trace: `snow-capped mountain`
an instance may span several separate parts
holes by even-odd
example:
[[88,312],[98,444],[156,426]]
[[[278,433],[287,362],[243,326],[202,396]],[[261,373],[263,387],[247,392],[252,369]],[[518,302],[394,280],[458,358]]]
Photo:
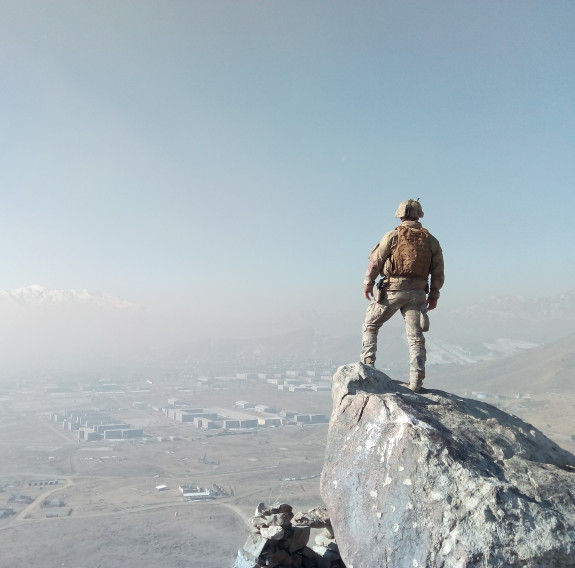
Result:
[[90,306],[100,308],[127,310],[138,310],[142,308],[133,303],[108,294],[81,289],[63,290],[46,289],[38,284],[6,291],[0,289],[0,307],[11,307],[16,306],[24,308],[46,306]]

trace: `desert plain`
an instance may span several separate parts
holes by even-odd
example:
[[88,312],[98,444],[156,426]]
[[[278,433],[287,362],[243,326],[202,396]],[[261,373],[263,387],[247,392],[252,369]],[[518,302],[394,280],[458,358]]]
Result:
[[[287,502],[298,512],[323,504],[318,490],[327,430],[327,423],[254,428],[243,431],[205,431],[189,423],[178,423],[153,407],[174,395],[188,406],[217,409],[219,414],[235,413],[237,400],[253,401],[279,409],[330,415],[331,392],[289,392],[262,381],[247,380],[222,383],[195,383],[177,391],[175,384],[154,384],[142,391],[124,390],[108,393],[82,392],[49,394],[44,385],[28,382],[4,393],[0,401],[0,511],[7,511],[0,520],[0,568],[23,566],[34,568],[72,567],[77,568],[222,568],[231,567],[250,530],[247,521],[259,503]],[[568,450],[575,452],[573,398],[570,393],[541,392],[526,396],[501,392],[488,401],[530,422]],[[86,442],[78,439],[78,432],[63,430],[62,424],[50,421],[50,412],[82,408],[98,408],[144,432],[143,438]],[[429,386],[475,397],[468,382],[460,382],[436,372]],[[182,484],[218,489],[219,495],[204,501],[185,501],[179,488]],[[255,409],[242,410],[257,417]]]

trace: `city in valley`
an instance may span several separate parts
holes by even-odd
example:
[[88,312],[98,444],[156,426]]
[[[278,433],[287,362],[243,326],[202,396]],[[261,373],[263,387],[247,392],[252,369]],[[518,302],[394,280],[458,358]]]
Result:
[[[5,364],[0,383],[0,568],[20,565],[32,568],[188,567],[215,568],[231,566],[253,527],[248,522],[258,504],[288,503],[297,513],[323,504],[319,489],[332,403],[332,378],[339,365],[357,361],[357,333],[341,339],[309,328],[273,336],[222,341],[203,340],[180,348],[154,349],[137,356],[114,357],[105,348],[99,357],[81,350],[82,345],[94,345],[82,333],[96,333],[82,318],[78,326],[67,320],[68,312],[53,310],[47,335],[40,324],[21,326],[22,336],[34,357],[6,349],[4,355],[16,354],[21,366],[12,373]],[[490,303],[434,319],[434,332],[429,338],[428,367],[424,387],[484,400],[524,419],[567,450],[575,451],[575,395],[572,378],[575,335],[571,334],[573,294],[540,304],[521,300]],[[403,331],[390,324],[381,333],[382,354],[375,366],[397,380],[406,380],[407,348]],[[99,336],[114,344],[117,329],[129,337],[122,325],[97,328]],[[494,308],[509,323],[523,314],[519,322],[503,330],[501,320],[490,317]],[[26,323],[36,312],[24,308],[16,313]],[[546,315],[550,305],[557,306],[555,319]],[[68,330],[64,346],[59,332],[64,326]],[[73,344],[73,333],[87,340]],[[72,347],[77,350],[76,358],[67,358]],[[4,320],[6,338],[12,333]],[[40,291],[26,289],[27,297]],[[27,331],[37,329],[37,338]]]
[[[258,503],[286,502],[301,512],[322,504],[319,489],[329,417],[331,410],[331,381],[335,366],[317,364],[264,373],[198,374],[172,371],[139,377],[134,371],[114,377],[66,380],[29,379],[3,383],[0,393],[0,537],[2,541],[1,568],[22,564],[34,568],[65,566],[88,568],[117,566],[146,568],[156,566],[219,568],[230,565],[251,530],[247,522]],[[505,374],[508,358],[471,368],[432,366],[428,386],[489,402],[532,423],[564,448],[573,451],[575,447],[572,389],[553,387],[554,381],[522,373],[520,382]],[[549,361],[548,350],[568,358],[574,336],[519,357],[533,370],[535,360]],[[482,392],[472,389],[482,383]]]
[[0,566],[26,565],[31,567],[72,566],[76,567],[190,565],[216,568],[231,564],[250,529],[246,523],[258,502],[287,501],[300,511],[320,505],[319,478],[331,405],[330,384],[334,368],[212,377],[145,378],[126,381],[92,380],[81,383],[20,381],[2,386],[0,402],[0,490],[0,537],[3,543]]

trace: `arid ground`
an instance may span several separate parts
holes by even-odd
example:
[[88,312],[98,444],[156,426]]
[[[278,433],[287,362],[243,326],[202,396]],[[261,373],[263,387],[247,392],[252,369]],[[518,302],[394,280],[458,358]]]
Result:
[[[28,392],[0,400],[0,508],[12,509],[14,513],[0,520],[0,567],[26,566],[32,568],[71,566],[77,568],[122,567],[129,568],[184,567],[221,568],[233,565],[235,556],[249,532],[247,520],[259,502],[286,501],[300,511],[321,504],[319,486],[327,424],[263,428],[245,433],[218,435],[202,431],[190,424],[178,424],[157,411],[132,409],[132,400],[142,400],[142,394],[79,395],[71,398]],[[194,406],[208,406],[234,410],[234,402],[240,398],[305,412],[330,412],[331,393],[289,393],[247,382],[238,389],[201,389],[197,392],[177,395]],[[48,411],[66,408],[95,408],[112,408],[111,415],[144,429],[148,437],[143,440],[79,442],[75,432],[64,432],[60,424],[48,421]],[[179,490],[179,484],[192,484],[207,488],[219,485],[229,495],[203,502],[185,502]],[[31,481],[58,480],[58,485],[30,486]],[[45,507],[44,502],[58,499],[65,504],[61,507]],[[31,503],[14,501],[14,495],[30,499]],[[174,441],[158,441],[169,436],[179,437]],[[162,491],[154,489],[162,484],[168,488]]]
[[[31,568],[73,567],[78,568],[224,568],[233,566],[235,556],[250,531],[246,522],[258,503],[286,502],[301,511],[320,505],[319,480],[328,424],[263,428],[243,433],[216,435],[187,424],[179,424],[151,408],[135,409],[134,401],[166,404],[168,397],[175,395],[173,385],[153,386],[149,392],[97,394],[47,395],[40,386],[29,385],[0,399],[0,508],[14,511],[0,521],[0,568],[23,566]],[[332,395],[328,392],[283,392],[263,382],[233,382],[216,388],[198,384],[190,390],[176,395],[193,407],[208,407],[235,412],[235,400],[249,400],[283,409],[311,413],[330,413]],[[566,449],[575,452],[573,397],[545,393],[518,400],[510,392],[508,397],[490,401],[534,424]],[[146,432],[144,440],[79,442],[76,433],[63,430],[61,424],[49,422],[49,411],[69,408],[106,408],[115,419],[126,421]],[[217,485],[227,494],[204,502],[185,502],[179,490],[179,484],[192,484],[207,488]],[[29,485],[35,481],[58,480],[58,485]],[[45,501],[60,500],[64,506],[46,508]],[[429,387],[442,388],[439,378]],[[459,385],[460,395],[470,385]],[[155,487],[166,485],[162,492]]]

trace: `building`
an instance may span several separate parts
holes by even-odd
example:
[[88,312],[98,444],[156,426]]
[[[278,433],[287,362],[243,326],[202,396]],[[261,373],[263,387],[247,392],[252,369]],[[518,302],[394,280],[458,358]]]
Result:
[[282,425],[282,418],[276,417],[269,417],[265,418],[259,418],[258,420],[258,424],[259,426],[270,427],[277,427]]
[[309,414],[310,420],[310,422],[314,424],[321,423],[325,423],[329,422],[329,418],[324,414],[311,414],[310,416]]
[[215,494],[214,490],[201,488],[199,486],[189,485],[180,485],[179,488],[184,498],[189,501],[200,500],[213,499],[215,498]]
[[218,424],[212,419],[200,417],[196,417],[194,420],[194,424],[199,428],[206,430],[214,429],[218,428]]
[[66,505],[64,501],[62,500],[54,499],[56,500],[47,500],[42,503],[42,507],[46,507],[45,508],[49,507],[53,508],[54,507],[65,507]]
[[283,410],[279,412],[280,417],[286,418],[288,419],[295,420],[295,418],[299,413],[295,411],[287,410]]
[[71,431],[75,431],[79,429],[79,425],[75,421],[67,420],[69,419],[62,421],[62,426],[64,430]]
[[141,429],[136,429],[130,428],[128,429],[122,430],[122,439],[144,438],[144,431]]
[[91,428],[81,427],[78,431],[78,441],[96,441],[102,439],[102,435],[97,433]]
[[277,411],[272,407],[267,405],[261,404],[255,406],[255,411],[261,413],[269,413]]
[[244,380],[252,380],[257,378],[257,375],[254,373],[237,373],[236,376],[237,379]]
[[121,439],[123,438],[122,430],[106,430],[104,433],[104,439],[108,440]]
[[129,424],[123,423],[119,423],[115,424],[111,423],[112,424],[103,424],[95,425],[94,431],[99,434],[104,434],[108,430],[117,430],[128,429],[130,428]]
[[59,484],[59,480],[55,480],[53,479],[51,480],[38,480],[28,481],[28,486],[50,486],[57,485]]
[[213,420],[217,420],[217,413],[211,412],[206,412],[201,408],[187,408],[173,411],[173,414],[168,414],[169,417],[174,419],[178,422],[182,423],[189,422],[195,422],[195,418],[207,418]]

